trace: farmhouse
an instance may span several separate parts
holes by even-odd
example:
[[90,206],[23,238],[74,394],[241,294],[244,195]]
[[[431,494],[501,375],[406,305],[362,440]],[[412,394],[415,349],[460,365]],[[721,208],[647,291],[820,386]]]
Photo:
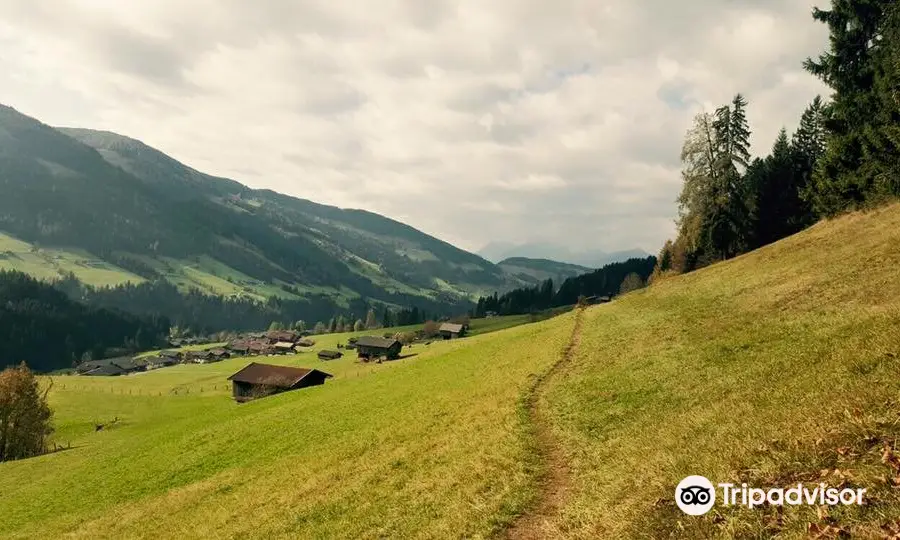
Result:
[[239,403],[287,391],[323,384],[327,378],[331,379],[332,375],[313,369],[263,364],[253,362],[227,379],[232,381],[234,399]]
[[447,323],[443,323],[438,330],[444,340],[460,338],[464,336],[467,330],[465,325],[461,324]]
[[274,350],[278,353],[285,354],[292,353],[294,346],[292,342],[288,341],[278,341],[273,346]]
[[294,343],[300,337],[298,333],[294,331],[290,330],[281,330],[279,331],[270,331],[266,333],[266,337],[270,342],[274,344],[278,342],[289,342]]
[[237,340],[229,343],[227,346],[229,350],[236,354],[247,354],[249,351],[249,342],[242,340]]
[[249,343],[249,354],[256,355],[262,355],[271,354],[274,349],[267,343],[263,341],[253,341]]
[[118,376],[145,369],[143,363],[135,360],[129,357],[121,357],[102,360],[84,362],[78,365],[76,371],[79,375],[98,376]]
[[395,359],[399,357],[402,347],[401,341],[391,338],[383,338],[372,336],[363,336],[358,338],[355,345],[358,352],[358,357],[366,359],[383,357],[389,360]]
[[164,356],[161,354],[160,356],[154,357],[147,359],[147,364],[146,369],[150,370],[174,365],[179,363],[179,358],[175,358],[168,356]]
[[332,360],[340,358],[344,355],[341,352],[332,350],[321,350],[318,354],[318,358],[322,360]]
[[174,363],[178,363],[182,357],[182,353],[178,351],[172,350],[159,351],[158,356],[161,358],[165,358],[169,359],[174,360]]

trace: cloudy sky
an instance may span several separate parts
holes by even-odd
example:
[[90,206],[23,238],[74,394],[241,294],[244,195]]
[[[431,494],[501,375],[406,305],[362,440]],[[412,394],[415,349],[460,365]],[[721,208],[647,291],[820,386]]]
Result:
[[802,108],[824,87],[800,68],[803,59],[824,49],[828,35],[809,16],[814,0],[383,0],[377,3],[342,0],[146,0],[0,0],[0,101],[52,125],[106,129],[137,138],[202,171],[324,203],[377,211],[473,251],[490,241],[559,243],[573,248],[626,249],[638,246],[654,253],[671,233],[680,184],[678,159],[682,139],[694,113],[728,101],[738,90],[747,96],[755,152],[766,152],[782,124],[793,130]]

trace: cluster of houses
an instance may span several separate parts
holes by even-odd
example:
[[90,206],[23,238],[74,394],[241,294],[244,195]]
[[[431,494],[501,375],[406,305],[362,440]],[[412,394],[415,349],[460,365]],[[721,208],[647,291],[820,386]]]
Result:
[[243,356],[248,355],[257,356],[283,354],[291,354],[313,346],[315,342],[308,338],[309,333],[303,333],[292,330],[279,330],[262,333],[248,334],[228,343],[226,347],[234,356]]
[[[308,337],[309,333],[290,330],[278,330],[261,333],[244,334],[221,347],[193,351],[163,350],[154,355],[137,358],[123,357],[84,362],[76,368],[76,374],[92,376],[116,376],[145,371],[181,364],[193,363],[202,364],[218,362],[231,357],[291,354],[313,347],[316,343]],[[396,335],[387,334],[383,337],[369,336],[349,339],[347,345],[338,347],[356,351],[358,359],[364,362],[396,359],[400,357],[403,345]],[[438,331],[441,338],[450,340],[465,336],[469,325],[444,322]],[[343,357],[343,352],[334,350],[320,350],[317,356],[322,360],[333,360]],[[303,386],[309,385],[311,380],[318,380],[318,374],[304,380]],[[245,390],[240,390],[242,398],[247,398]],[[255,363],[250,365],[267,366]],[[245,381],[241,384],[251,384]],[[254,368],[258,371],[263,368]]]

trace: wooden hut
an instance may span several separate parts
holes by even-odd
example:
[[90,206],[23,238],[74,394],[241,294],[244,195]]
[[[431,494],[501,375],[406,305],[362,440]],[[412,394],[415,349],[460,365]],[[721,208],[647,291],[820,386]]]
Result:
[[232,381],[234,399],[239,403],[287,391],[324,384],[325,380],[333,376],[320,370],[257,363],[253,362],[227,379]]
[[322,360],[334,360],[342,357],[344,355],[341,352],[332,350],[322,350],[318,352],[318,358]]
[[374,336],[362,336],[356,340],[356,349],[359,358],[367,359],[384,357],[389,360],[398,358],[402,349],[402,345],[400,341],[392,338],[382,338]]
[[443,339],[448,340],[464,337],[467,329],[465,325],[461,324],[448,323],[444,323],[439,327],[439,332]]

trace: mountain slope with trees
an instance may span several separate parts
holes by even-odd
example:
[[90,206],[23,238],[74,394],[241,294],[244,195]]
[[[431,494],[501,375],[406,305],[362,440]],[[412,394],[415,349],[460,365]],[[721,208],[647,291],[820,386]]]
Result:
[[[242,311],[272,314],[262,307],[273,301],[292,304],[286,311],[294,318],[306,304],[305,318],[320,319],[355,310],[355,316],[364,316],[368,306],[416,307],[434,313],[463,311],[478,293],[522,284],[493,264],[403,224],[366,211],[340,209],[263,190],[254,190],[232,180],[213,177],[199,172],[138,141],[111,133],[77,129],[55,129],[0,105],[0,182],[5,196],[0,200],[0,231],[38,251],[46,247],[91,255],[95,264],[121,269],[123,276],[140,276],[145,283],[128,283],[101,294],[82,293],[87,298],[118,296],[111,304],[127,304],[126,299],[144,296],[150,302],[136,308],[143,313],[164,308],[152,302],[159,291],[172,300],[164,307],[169,312],[178,301],[163,285],[169,283],[186,297],[194,289],[217,300],[257,305]],[[15,255],[6,254],[4,268],[17,268]],[[182,301],[175,312],[183,313],[192,310]]]
[[833,1],[831,10],[814,9],[813,18],[829,26],[830,47],[817,58],[805,61],[806,70],[823,80],[833,91],[828,100],[817,96],[802,114],[797,130],[791,136],[783,129],[768,156],[751,160],[749,143],[750,127],[746,119],[747,100],[739,93],[730,104],[697,115],[685,139],[682,155],[683,190],[679,198],[678,235],[663,246],[654,278],[668,274],[688,272],[771,243],[799,231],[822,218],[828,218],[847,211],[872,207],[900,196],[900,2],[884,0]]
[[545,280],[550,279],[557,283],[562,283],[565,279],[591,272],[592,268],[546,259],[539,259],[523,257],[510,257],[497,263],[499,267],[512,277],[530,283],[538,284]]
[[23,361],[35,371],[49,371],[73,367],[76,363],[93,358],[104,358],[117,351],[122,353],[150,349],[164,344],[169,332],[170,321],[164,317],[138,317],[116,310],[88,307],[73,301],[62,292],[48,284],[40,282],[22,273],[0,271],[0,368],[17,365]]

